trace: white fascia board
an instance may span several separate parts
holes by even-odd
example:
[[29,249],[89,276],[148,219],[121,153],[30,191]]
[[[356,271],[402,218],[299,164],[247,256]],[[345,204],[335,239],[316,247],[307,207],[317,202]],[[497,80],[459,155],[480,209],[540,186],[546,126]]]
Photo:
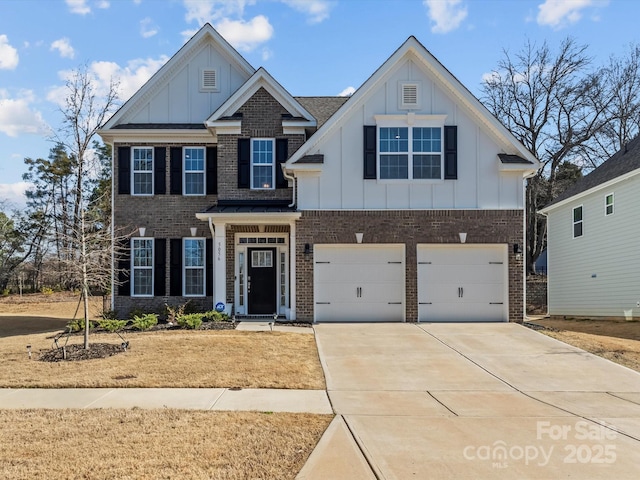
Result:
[[577,201],[585,197],[601,190],[605,190],[610,188],[621,182],[634,177],[640,175],[640,169],[637,169],[615,178],[607,182],[598,185],[568,198],[562,201],[539,210],[538,213],[545,214],[545,215],[558,208],[565,206],[570,203]]
[[204,130],[164,129],[166,130],[154,129],[146,129],[124,130],[116,129],[118,130],[101,130],[97,132],[105,142],[110,143],[153,142],[168,143],[166,142],[177,143],[183,142],[192,143],[215,143],[215,138],[210,131]]
[[287,223],[300,219],[302,212],[273,212],[251,213],[209,213],[205,212],[196,214],[196,218],[203,221],[207,221],[211,219],[213,223],[240,224],[260,224],[271,225]]
[[208,121],[205,123],[211,134],[217,138],[218,135],[222,135],[226,134],[231,135],[241,135],[241,120],[235,120],[231,121],[223,120],[221,121]]
[[536,173],[538,169],[535,165],[525,164],[508,164],[502,163],[498,158],[499,166],[499,171],[510,172],[522,172],[524,177],[528,177]]
[[312,176],[317,176],[322,172],[322,168],[323,164],[294,164],[286,167],[287,171],[293,172],[297,176],[303,175]]

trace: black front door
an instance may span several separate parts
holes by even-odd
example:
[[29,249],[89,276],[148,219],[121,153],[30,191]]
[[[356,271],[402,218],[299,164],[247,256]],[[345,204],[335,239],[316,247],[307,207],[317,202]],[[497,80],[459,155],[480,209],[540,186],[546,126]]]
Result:
[[247,285],[248,291],[248,313],[253,315],[260,314],[273,314],[277,312],[276,301],[276,249],[272,248],[256,248],[254,249],[248,249],[248,281]]

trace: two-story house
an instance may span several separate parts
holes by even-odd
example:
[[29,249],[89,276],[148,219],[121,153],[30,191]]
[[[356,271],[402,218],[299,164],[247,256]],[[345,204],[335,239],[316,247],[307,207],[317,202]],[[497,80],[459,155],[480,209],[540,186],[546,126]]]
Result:
[[123,244],[126,254],[116,266],[113,308],[123,317],[133,308],[154,309],[190,299],[204,309],[217,307],[237,316],[277,315],[301,321],[522,321],[524,304],[524,179],[540,168],[536,159],[495,119],[477,99],[412,36],[350,97],[292,97],[263,67],[255,71],[208,23],[176,54],[106,123],[100,134],[114,151],[114,229],[134,234]]

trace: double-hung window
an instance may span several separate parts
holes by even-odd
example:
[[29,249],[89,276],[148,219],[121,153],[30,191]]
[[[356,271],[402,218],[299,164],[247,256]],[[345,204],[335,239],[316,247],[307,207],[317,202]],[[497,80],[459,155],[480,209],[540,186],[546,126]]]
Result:
[[577,207],[573,208],[573,238],[577,238],[583,236],[583,209],[582,205]]
[[134,296],[153,296],[153,269],[154,247],[154,242],[152,238],[133,238],[131,247],[132,255],[132,271],[131,294]]
[[251,140],[251,189],[275,189],[275,143],[274,139],[264,139],[256,138]]
[[380,126],[379,131],[379,179],[405,179],[409,180],[420,179],[438,180],[442,178],[442,127],[422,127],[416,126],[412,127],[406,126],[392,127]]
[[205,239],[201,238],[183,238],[184,262],[184,296],[205,296]]
[[132,172],[132,195],[153,195],[153,147],[132,147],[132,161],[133,165]]
[[613,214],[614,212],[614,195],[615,194],[611,193],[605,196],[605,215],[608,216]]
[[183,150],[184,180],[183,178],[184,190],[184,195],[205,195],[205,147],[185,147]]

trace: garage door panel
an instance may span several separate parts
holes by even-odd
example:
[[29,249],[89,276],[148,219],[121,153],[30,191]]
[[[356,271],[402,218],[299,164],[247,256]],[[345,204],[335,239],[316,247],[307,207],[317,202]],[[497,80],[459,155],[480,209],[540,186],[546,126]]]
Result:
[[418,315],[419,321],[433,322],[442,321],[506,321],[508,316],[507,275],[507,258],[505,245],[417,245]]
[[364,281],[383,284],[395,284],[404,280],[404,265],[400,264],[390,264],[386,263],[375,265],[365,265],[326,263],[316,263],[315,268],[319,278],[318,284],[329,283],[334,283],[334,279],[340,279],[340,283],[356,283]]
[[405,255],[403,245],[350,245],[314,245],[314,312],[316,322],[345,321],[404,321]]

